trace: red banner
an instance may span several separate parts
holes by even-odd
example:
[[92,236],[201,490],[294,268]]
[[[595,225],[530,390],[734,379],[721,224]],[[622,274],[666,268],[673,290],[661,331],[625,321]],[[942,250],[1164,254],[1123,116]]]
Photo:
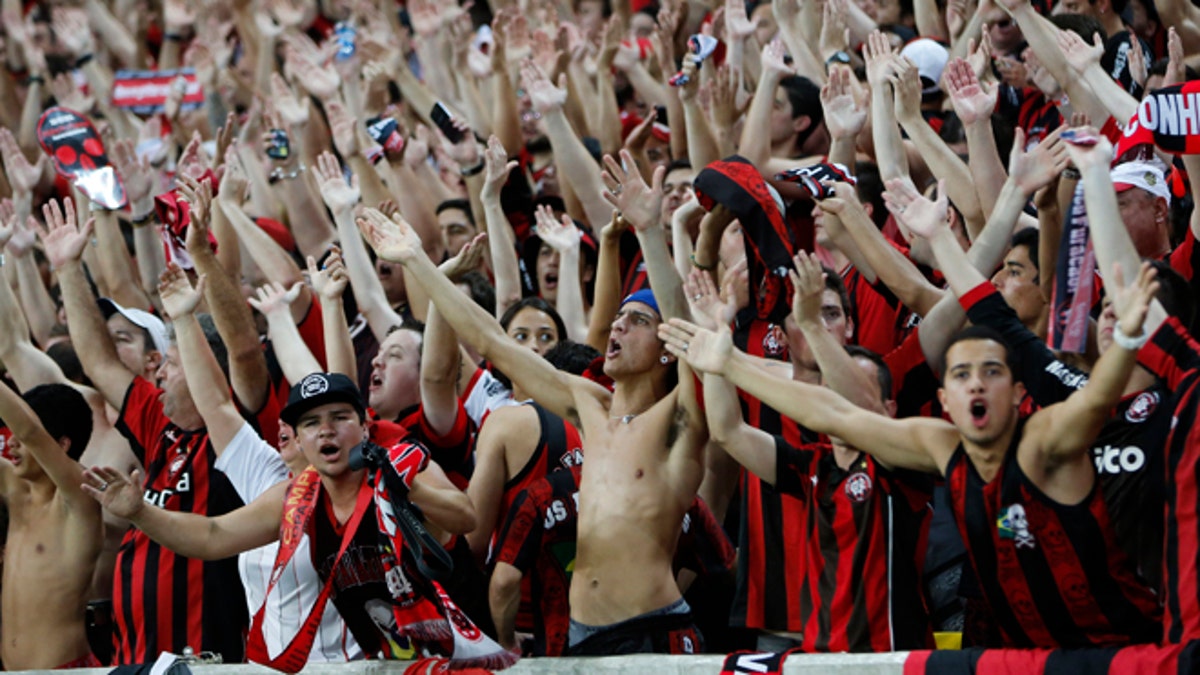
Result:
[[162,112],[177,78],[183,77],[185,90],[181,103],[181,110],[191,110],[199,108],[205,101],[202,85],[197,80],[193,68],[163,71],[143,71],[121,70],[116,73],[112,93],[112,104],[117,107],[131,110],[133,113],[147,115]]

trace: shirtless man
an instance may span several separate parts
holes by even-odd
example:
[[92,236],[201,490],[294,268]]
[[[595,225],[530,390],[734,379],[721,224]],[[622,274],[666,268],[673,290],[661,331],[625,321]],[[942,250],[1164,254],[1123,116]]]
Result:
[[6,386],[0,386],[0,414],[14,434],[8,445],[8,457],[0,460],[0,497],[8,506],[11,520],[3,574],[2,617],[4,628],[0,657],[8,669],[24,670],[102,666],[89,647],[84,622],[86,601],[103,536],[100,508],[81,489],[83,468],[78,461],[91,436],[91,413],[83,396],[67,385],[53,384],[34,388],[21,397]]
[[[625,171],[607,156],[606,195],[637,230],[656,295],[642,290],[625,299],[613,322],[603,371],[616,383],[612,392],[592,381],[557,370],[545,360],[508,339],[499,324],[457,290],[436,268],[422,249],[419,236],[407,225],[368,209],[360,224],[381,259],[402,263],[422,285],[457,334],[541,404],[582,430],[585,455],[589,457],[579,496],[578,552],[570,589],[571,621],[569,655],[700,650],[699,637],[673,575],[671,563],[684,513],[692,503],[704,472],[702,450],[707,439],[704,417],[696,402],[693,378],[686,366],[678,370],[678,387],[670,383],[676,364],[654,332],[665,317],[682,316],[688,312],[679,278],[673,271],[660,219],[662,170],[656,171],[652,189],[636,173]],[[633,158],[622,152],[625,166],[634,167]]]
[[1114,270],[1113,288],[1122,339],[1099,359],[1087,386],[1060,403],[1048,406],[1022,421],[1017,413],[1024,387],[1013,379],[1008,348],[996,332],[976,327],[960,333],[946,351],[945,377],[938,396],[953,422],[930,418],[893,419],[858,408],[831,391],[798,382],[764,377],[747,356],[734,350],[727,329],[717,334],[677,320],[659,330],[669,350],[700,371],[721,374],[740,388],[811,429],[840,438],[888,465],[945,475],[959,530],[1005,647],[1060,647],[1113,646],[1157,640],[1161,610],[1154,593],[1135,575],[1132,564],[1116,544],[1102,496],[1094,487],[1096,478],[1089,447],[1117,402],[1135,363],[1137,343],[1156,284],[1150,266],[1143,266],[1135,287],[1125,288],[1118,264]]

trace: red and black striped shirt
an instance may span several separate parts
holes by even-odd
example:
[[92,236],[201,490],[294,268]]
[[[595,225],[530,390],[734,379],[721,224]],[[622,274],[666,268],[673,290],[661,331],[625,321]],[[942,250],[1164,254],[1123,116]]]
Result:
[[928,530],[932,477],[908,472],[889,472],[861,452],[847,470],[837,466],[832,446],[824,443],[795,446],[776,436],[776,488],[781,492],[799,497],[804,503],[803,563],[792,573],[802,577],[799,603],[803,636],[801,649],[807,652],[877,652],[925,648],[931,644],[929,622],[920,590],[920,572]]
[[[247,625],[246,604],[235,558],[209,562],[184,558],[157,544],[136,527],[128,529],[117,555],[113,594],[115,664],[151,663],[162,651],[182,653],[184,648],[220,653],[226,663],[242,662],[244,654],[243,639]],[[117,426],[146,470],[145,500],[168,510],[215,517],[244,506],[229,479],[214,467],[217,457],[205,429],[185,432],[168,421],[158,397],[160,391],[148,381],[138,376],[128,389]]]
[[1174,395],[1170,402],[1174,410],[1165,450],[1165,479],[1164,572],[1163,587],[1165,602],[1163,642],[1179,643],[1200,638],[1200,577],[1197,573],[1197,562],[1200,558],[1200,427],[1195,423],[1200,402],[1200,346],[1176,318],[1172,318],[1156,331],[1151,340],[1138,354],[1139,363],[1164,379],[1167,387]]
[[1117,646],[1157,641],[1161,633],[1161,612],[1155,592],[1136,576],[1133,564],[1119,545],[1097,480],[1088,496],[1077,505],[1062,505],[1048,498],[1020,469],[1016,451],[1024,430],[1022,419],[996,477],[985,483],[960,443],[946,469],[946,483],[953,511],[980,588],[1001,635],[1002,647],[1031,648]]
[[508,511],[518,493],[558,469],[568,469],[581,465],[583,458],[581,437],[575,426],[535,402],[524,403],[537,413],[539,434],[537,444],[533,453],[522,469],[508,480],[503,488],[499,513],[502,515]]

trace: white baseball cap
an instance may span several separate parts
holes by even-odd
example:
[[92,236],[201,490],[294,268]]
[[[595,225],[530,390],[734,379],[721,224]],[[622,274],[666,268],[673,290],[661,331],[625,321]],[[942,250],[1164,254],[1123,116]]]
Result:
[[949,60],[949,52],[946,47],[934,40],[927,38],[920,38],[910,42],[901,49],[900,56],[907,58],[916,65],[921,78],[925,80],[922,93],[928,94],[940,91],[940,79],[943,71]]
[[167,329],[163,321],[152,314],[143,310],[123,307],[109,298],[99,298],[98,304],[106,321],[115,313],[120,314],[132,323],[148,332],[156,350],[165,355],[169,345]]
[[1120,193],[1135,187],[1143,189],[1156,197],[1161,197],[1170,203],[1172,195],[1169,187],[1166,182],[1163,170],[1156,164],[1143,161],[1130,161],[1119,164],[1111,169],[1111,176],[1116,192]]

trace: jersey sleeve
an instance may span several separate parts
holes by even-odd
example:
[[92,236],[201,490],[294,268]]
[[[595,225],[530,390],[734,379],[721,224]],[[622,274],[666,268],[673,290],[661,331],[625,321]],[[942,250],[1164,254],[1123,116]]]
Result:
[[817,454],[808,449],[797,448],[788,443],[782,436],[775,436],[776,456],[776,475],[775,488],[779,493],[803,497],[811,490],[813,477],[817,468]]
[[460,399],[469,417],[477,428],[482,425],[484,418],[493,410],[501,406],[515,403],[512,398],[511,390],[498,380],[486,368],[479,368],[468,384],[466,391],[461,395]]
[[159,440],[170,423],[157,396],[162,392],[149,381],[140,376],[134,378],[127,391],[117,424],[117,430],[129,440],[131,450],[144,467],[154,460],[160,448]]
[[1150,341],[1138,352],[1138,363],[1165,381],[1169,390],[1178,391],[1185,380],[1195,375],[1200,365],[1200,346],[1176,317],[1170,317],[1153,335]]
[[733,566],[736,553],[732,542],[703,500],[697,497],[684,516],[683,529],[677,548],[674,563],[674,569],[689,569],[701,576],[720,574],[729,571]]
[[472,426],[470,419],[461,401],[456,400],[456,414],[454,424],[446,434],[438,434],[429,422],[422,405],[418,422],[419,436],[430,452],[432,459],[441,466],[460,489],[465,489],[466,484],[473,472],[474,463],[473,459]]
[[257,434],[251,424],[245,422],[215,462],[215,468],[227,476],[244,503],[249,504],[271,487],[288,478],[289,472],[278,452]]
[[1020,322],[1015,312],[1004,300],[997,289],[989,282],[984,282],[966,294],[960,301],[972,324],[988,326],[998,331],[1005,339],[1018,358],[1018,375],[1034,402],[1042,408],[1064,400],[1088,382],[1087,374],[1058,360],[1046,344]]

